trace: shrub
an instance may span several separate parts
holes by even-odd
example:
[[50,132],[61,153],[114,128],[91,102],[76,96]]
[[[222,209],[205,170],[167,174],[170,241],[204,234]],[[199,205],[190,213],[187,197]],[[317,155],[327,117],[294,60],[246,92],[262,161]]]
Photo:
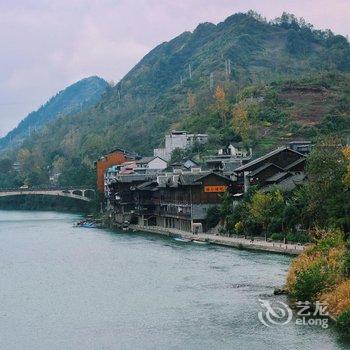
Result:
[[307,249],[296,259],[292,263],[287,276],[287,288],[292,296],[298,300],[305,301],[313,301],[322,293],[326,292],[328,288],[342,281],[344,277],[344,268],[347,249],[344,241],[339,240],[339,233],[333,233],[327,235],[313,246]]
[[299,271],[296,277],[295,284],[294,288],[291,294],[296,300],[305,301],[315,301],[319,293],[334,283],[332,272],[325,269],[321,260],[316,261],[312,264],[306,269]]
[[324,253],[328,252],[331,248],[344,247],[345,247],[344,239],[343,238],[343,234],[339,231],[332,231],[330,232],[325,232],[317,233],[322,236],[321,237],[317,243],[311,250],[311,252],[316,251]]
[[328,305],[329,310],[331,310],[332,315],[337,317],[346,310],[350,310],[350,280],[348,279],[339,284],[335,288],[328,292],[323,294],[320,298],[321,301]]
[[310,238],[307,234],[302,232],[294,233],[291,232],[287,234],[287,238],[286,236],[288,242],[294,242],[305,243],[310,242]]
[[336,324],[337,328],[342,332],[349,334],[350,330],[350,308],[347,309],[341,313],[337,319]]
[[279,232],[277,233],[272,233],[270,237],[272,239],[270,240],[277,241],[283,241],[285,236],[283,233]]
[[241,221],[237,222],[234,226],[234,230],[237,235],[240,235],[244,233],[244,227],[242,222]]
[[218,207],[216,206],[212,207],[209,207],[207,211],[206,222],[209,229],[214,227],[219,223],[220,219],[220,211]]

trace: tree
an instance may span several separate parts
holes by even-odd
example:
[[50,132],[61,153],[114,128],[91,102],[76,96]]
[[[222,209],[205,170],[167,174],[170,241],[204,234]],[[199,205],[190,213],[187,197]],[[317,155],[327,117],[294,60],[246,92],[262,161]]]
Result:
[[349,228],[349,193],[344,182],[347,172],[347,164],[345,156],[343,152],[343,140],[332,136],[327,136],[319,141],[314,148],[307,160],[306,171],[308,178],[308,206],[314,218],[314,225],[318,225],[322,227],[326,227],[331,225],[344,228]]
[[209,229],[214,228],[219,223],[220,219],[220,211],[218,207],[217,206],[213,206],[213,207],[208,208],[206,218],[206,222]]
[[226,95],[225,91],[222,86],[218,85],[215,89],[214,94],[215,105],[214,105],[217,112],[221,120],[223,126],[226,125],[227,120],[228,108],[228,103],[226,99]]
[[249,139],[250,125],[248,118],[248,114],[245,103],[243,102],[239,102],[241,103],[236,104],[233,111],[233,130],[242,137],[242,139],[245,143],[249,143]]
[[5,158],[0,160],[0,174],[5,174],[9,173],[12,169],[12,162],[9,158]]
[[279,231],[283,230],[284,226],[284,220],[285,202],[283,193],[277,188],[265,193],[260,191],[256,191],[253,195],[250,201],[249,208],[249,212],[252,218],[257,224],[261,226],[266,235],[267,231]]
[[250,208],[250,213],[253,219],[260,225],[261,225],[263,230],[266,230],[269,222],[270,222],[272,215],[271,201],[271,197],[269,195],[259,191],[257,191],[253,196],[251,201]]
[[310,42],[304,39],[301,33],[294,30],[290,30],[287,35],[286,48],[287,51],[291,54],[297,56],[305,55],[310,49]]
[[181,149],[179,148],[175,148],[172,153],[171,155],[170,164],[180,162],[183,160],[186,155],[186,150]]
[[187,99],[188,105],[190,111],[193,112],[195,108],[197,103],[196,98],[196,94],[191,91],[189,91],[187,95]]
[[96,174],[94,169],[81,162],[80,159],[74,159],[69,163],[67,162],[60,176],[58,181],[61,186],[90,186],[94,187],[96,183]]
[[348,146],[343,149],[343,153],[346,161],[346,166],[347,168],[346,173],[343,180],[348,189],[350,189],[350,146]]

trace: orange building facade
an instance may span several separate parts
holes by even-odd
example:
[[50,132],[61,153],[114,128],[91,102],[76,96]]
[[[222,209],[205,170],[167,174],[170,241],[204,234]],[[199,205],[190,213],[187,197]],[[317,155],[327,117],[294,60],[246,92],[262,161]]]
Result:
[[97,186],[98,192],[99,192],[101,196],[104,192],[104,175],[107,169],[115,165],[119,165],[127,161],[133,160],[135,158],[127,152],[121,149],[117,149],[113,151],[102,157],[96,162],[97,182]]

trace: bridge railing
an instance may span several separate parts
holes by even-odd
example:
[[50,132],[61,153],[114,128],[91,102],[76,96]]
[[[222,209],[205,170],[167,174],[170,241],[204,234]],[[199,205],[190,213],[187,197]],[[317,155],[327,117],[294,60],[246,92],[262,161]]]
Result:
[[34,191],[32,192],[39,191],[92,191],[96,192],[96,190],[92,188],[76,187],[70,186],[72,187],[60,187],[54,186],[50,187],[46,186],[47,187],[38,187],[18,188],[0,188],[0,192],[29,192]]

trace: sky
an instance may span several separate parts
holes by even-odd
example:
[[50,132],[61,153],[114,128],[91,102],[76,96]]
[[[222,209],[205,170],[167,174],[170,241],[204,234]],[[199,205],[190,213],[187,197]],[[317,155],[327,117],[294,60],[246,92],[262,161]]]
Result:
[[52,96],[69,85],[85,77],[97,75],[109,80],[118,81],[149,51],[161,42],[167,41],[187,30],[193,31],[199,23],[206,22],[219,23],[230,15],[252,9],[260,13],[268,19],[276,18],[286,11],[302,17],[319,29],[330,29],[338,34],[350,35],[350,0],[165,0],[0,0],[0,136],[3,136],[14,127],[30,112],[35,110]]

